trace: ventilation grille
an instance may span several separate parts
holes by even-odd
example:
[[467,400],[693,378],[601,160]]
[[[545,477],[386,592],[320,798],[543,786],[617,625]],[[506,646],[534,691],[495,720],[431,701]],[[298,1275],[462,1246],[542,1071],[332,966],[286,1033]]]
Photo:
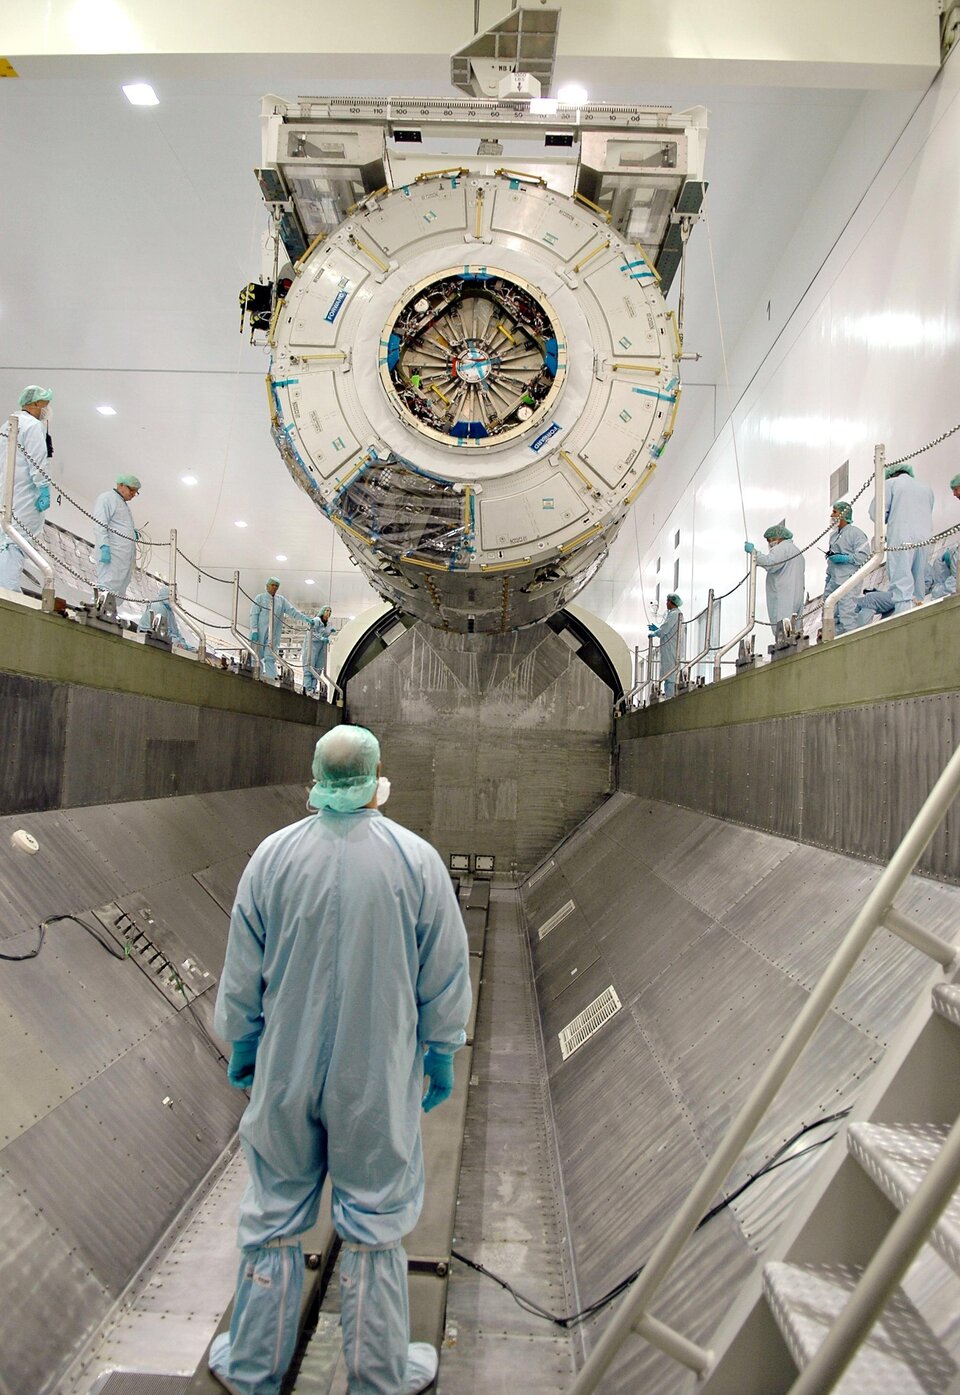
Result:
[[529,877],[526,884],[528,890],[536,885],[549,871],[555,867],[555,863],[552,858]]
[[569,1023],[558,1035],[562,1058],[566,1060],[620,1010],[622,1005],[612,984]]
[[541,926],[538,932],[538,939],[541,941],[567,917],[575,908],[575,902],[571,899],[563,906]]

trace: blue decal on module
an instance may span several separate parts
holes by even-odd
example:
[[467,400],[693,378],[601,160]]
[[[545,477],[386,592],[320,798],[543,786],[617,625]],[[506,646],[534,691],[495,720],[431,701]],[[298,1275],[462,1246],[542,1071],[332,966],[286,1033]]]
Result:
[[388,367],[391,372],[395,369],[399,361],[400,347],[401,343],[400,336],[395,333],[391,333],[388,345],[387,361]]
[[334,322],[348,295],[348,290],[340,290],[335,297],[324,319],[330,323]]
[[546,442],[561,430],[560,423],[554,422],[531,443],[530,449],[537,453],[541,449]]
[[545,347],[544,365],[549,372],[555,376],[557,371],[558,361],[558,341],[554,338],[550,338],[545,341]]

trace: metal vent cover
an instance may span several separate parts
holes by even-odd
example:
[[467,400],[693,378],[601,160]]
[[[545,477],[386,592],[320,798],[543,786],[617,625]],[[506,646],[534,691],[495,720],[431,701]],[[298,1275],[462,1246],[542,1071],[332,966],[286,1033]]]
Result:
[[562,1057],[565,1061],[590,1038],[594,1035],[620,1010],[622,1005],[614,987],[610,985],[590,1004],[573,1019],[558,1035]]
[[549,871],[555,867],[555,861],[551,858],[531,875],[526,882],[526,887],[528,890],[537,884]]
[[539,928],[538,935],[538,939],[541,941],[554,929],[562,923],[575,908],[575,902],[571,899],[556,912]]

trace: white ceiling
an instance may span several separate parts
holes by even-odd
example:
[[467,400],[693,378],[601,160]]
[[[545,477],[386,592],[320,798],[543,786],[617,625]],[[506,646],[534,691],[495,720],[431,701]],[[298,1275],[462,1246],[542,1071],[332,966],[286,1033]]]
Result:
[[[260,271],[259,240],[266,223],[252,171],[259,158],[259,99],[265,92],[443,95],[450,91],[445,61],[378,55],[355,58],[56,59],[17,60],[20,78],[0,82],[0,400],[9,411],[26,381],[48,383],[55,391],[53,430],[57,476],[84,507],[121,472],[135,471],[144,483],[134,514],[158,542],[176,526],[182,550],[205,568],[227,578],[239,567],[246,590],[260,590],[265,575],[276,572],[293,602],[313,610],[329,599],[337,616],[355,615],[375,598],[325,520],[291,481],[270,440],[264,380],[268,359],[239,336],[238,290]],[[862,119],[864,93],[833,88],[633,86],[623,64],[564,56],[557,77],[582,81],[593,99],[704,104],[710,109],[707,168],[710,231],[728,354],[756,309],[837,145],[861,121],[867,171],[917,102],[917,93],[887,93],[889,121],[875,132]],[[714,290],[705,231],[701,226],[690,243],[685,344],[704,356],[684,374],[689,389],[670,454],[674,462],[695,445],[701,410],[713,424],[716,384],[722,381]],[[614,557],[590,595],[595,608],[609,615],[624,566]],[[120,92],[120,81],[152,80],[162,101],[156,108],[132,108]],[[186,593],[216,607],[215,583],[205,580],[198,595],[189,570],[177,576]],[[54,519],[82,533],[84,522],[63,505]],[[96,414],[102,402],[117,408],[112,419]],[[185,472],[200,479],[192,490],[179,482]]]

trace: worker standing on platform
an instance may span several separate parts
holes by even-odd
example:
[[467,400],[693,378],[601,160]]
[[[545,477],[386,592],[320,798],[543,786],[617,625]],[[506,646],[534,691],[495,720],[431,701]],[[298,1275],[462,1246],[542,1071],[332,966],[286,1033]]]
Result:
[[250,618],[250,640],[255,646],[264,677],[276,680],[277,674],[276,662],[284,618],[288,616],[301,621],[309,627],[313,628],[314,620],[291,604],[279,591],[280,581],[275,576],[267,579],[265,591],[258,594],[252,604]]
[[802,614],[805,596],[805,565],[803,555],[793,541],[793,535],[783,520],[765,529],[764,537],[770,545],[770,551],[766,554],[756,551],[755,545],[749,541],[744,542],[744,550],[747,554],[756,553],[756,564],[767,571],[766,594],[769,622],[773,628],[775,641],[783,635],[784,622]]
[[[824,601],[871,558],[871,547],[865,533],[852,524],[852,505],[844,501],[837,501],[832,505],[831,518],[833,530],[828,541],[826,577],[823,595]],[[856,627],[855,620],[858,600],[863,593],[862,583],[837,603],[835,610],[836,634],[840,635]]]
[[303,683],[304,694],[311,694],[318,684],[313,672],[323,675],[326,671],[327,652],[330,640],[338,631],[330,624],[331,614],[331,607],[327,604],[314,620],[312,630],[305,636],[302,649]]
[[96,584],[98,590],[111,593],[120,600],[127,596],[136,558],[136,544],[139,538],[129,505],[141,488],[141,482],[134,474],[119,475],[114,487],[98,496],[93,506],[93,516],[96,522],[95,541],[97,563]]
[[[887,547],[904,549],[887,552],[886,568],[897,614],[922,603],[926,592],[926,548],[920,545],[910,548],[909,544],[927,544],[933,530],[934,491],[928,486],[915,479],[912,467],[907,464],[891,464],[885,471],[887,482],[885,511]],[[875,519],[875,500],[871,500],[869,512],[871,520]]]
[[318,813],[272,835],[255,851],[239,883],[215,1013],[216,1030],[232,1044],[228,1074],[232,1084],[252,1091],[239,1131],[251,1178],[241,1205],[239,1244],[243,1253],[229,1334],[214,1339],[209,1368],[234,1395],[278,1395],[296,1343],[304,1260],[299,1237],[316,1222],[325,1175],[331,1175],[333,1223],[342,1239],[340,1274],[343,1346],[351,1395],[412,1395],[432,1384],[438,1355],[429,1343],[410,1344],[406,1255],[401,1242],[421,1214],[424,1183],[419,1117],[453,1092],[453,1055],[463,1043],[471,999],[466,932],[448,874],[429,843],[381,815],[380,744],[366,728],[340,724],[317,742],[309,803]]
[[[37,539],[43,530],[43,514],[49,509],[51,501],[49,485],[41,472],[45,469],[48,457],[47,436],[45,422],[52,396],[52,389],[31,385],[22,390],[19,399],[18,424],[13,493],[13,523],[23,532]],[[24,553],[4,533],[0,533],[0,586],[15,592],[21,592],[21,574],[25,559]],[[4,423],[0,436],[0,479],[5,475],[8,426]]]
[[170,602],[170,590],[168,585],[161,585],[156,599],[148,604],[143,613],[138,624],[138,631],[143,632],[152,631],[154,618],[161,615],[166,623],[166,636],[175,646],[194,653],[197,648],[185,639],[179,626],[176,615]]
[[669,698],[674,696],[678,666],[682,659],[683,618],[682,613],[682,599],[677,593],[671,593],[666,600],[666,614],[661,626],[649,625],[648,632],[659,637],[660,676],[663,687],[663,696]]

